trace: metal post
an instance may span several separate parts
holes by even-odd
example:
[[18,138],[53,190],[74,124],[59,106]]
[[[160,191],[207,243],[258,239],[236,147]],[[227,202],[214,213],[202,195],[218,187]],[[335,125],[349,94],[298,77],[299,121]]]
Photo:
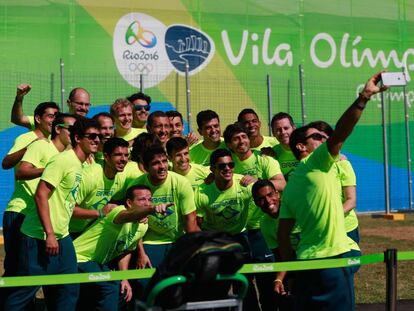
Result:
[[180,110],[178,109],[179,107],[179,80],[179,76],[177,71],[176,75],[176,79],[175,88],[176,88],[175,93],[176,94],[175,99],[175,105],[177,110]]
[[387,249],[384,253],[384,259],[386,266],[386,311],[396,311],[397,293],[397,249]]
[[382,122],[382,126],[383,132],[382,130],[383,138],[383,147],[384,169],[384,179],[385,201],[385,211],[388,215],[390,212],[390,203],[389,182],[389,177],[388,156],[388,150],[387,135],[386,116],[384,94],[385,93],[381,92],[381,102]]
[[406,86],[403,87],[404,100],[404,104],[405,124],[406,143],[407,165],[408,184],[409,202],[409,209],[412,210],[413,208],[413,200],[412,181],[411,160],[411,154],[410,133],[409,120],[409,116],[408,105],[406,95]]
[[140,92],[143,92],[144,91],[143,82],[143,75],[141,72],[140,77]]
[[287,84],[287,112],[288,114],[292,113],[290,111],[290,79],[288,79]]
[[300,64],[299,67],[299,77],[300,87],[301,103],[302,121],[302,126],[306,124],[306,120],[305,105],[305,100],[304,81],[304,72],[302,64]]
[[269,136],[272,136],[272,131],[271,120],[273,115],[272,108],[272,102],[271,83],[271,78],[269,74],[267,76],[267,94],[268,112],[268,122],[269,132]]
[[60,94],[61,108],[61,112],[65,111],[64,110],[64,103],[65,97],[64,92],[65,94],[64,79],[64,62],[62,58],[60,58]]
[[50,101],[55,101],[54,98],[54,88],[55,80],[54,82],[55,75],[56,74],[52,73],[50,75]]
[[192,130],[191,127],[191,106],[190,89],[189,70],[189,65],[188,61],[186,61],[185,70],[186,88],[186,97],[187,113],[188,131],[189,134]]

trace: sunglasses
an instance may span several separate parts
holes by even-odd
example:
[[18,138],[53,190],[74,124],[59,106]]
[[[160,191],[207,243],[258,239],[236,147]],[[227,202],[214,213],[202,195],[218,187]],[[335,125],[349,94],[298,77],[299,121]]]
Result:
[[135,105],[135,110],[138,111],[144,109],[145,111],[149,111],[151,107],[150,105]]
[[309,140],[307,139],[311,138],[318,141],[322,141],[324,138],[326,141],[327,137],[326,136],[319,133],[314,133],[312,134],[308,135],[310,136],[305,137],[305,140]]
[[89,133],[91,134],[86,134],[82,137],[84,137],[90,140],[96,140],[96,138],[99,138],[100,141],[103,137],[103,135],[101,134],[93,133]]
[[233,162],[229,162],[225,163],[220,163],[216,164],[216,167],[220,170],[224,170],[227,166],[231,169],[233,169],[235,167],[235,163]]
[[73,126],[72,125],[68,124],[61,123],[63,124],[57,124],[56,126],[67,129],[69,129]]

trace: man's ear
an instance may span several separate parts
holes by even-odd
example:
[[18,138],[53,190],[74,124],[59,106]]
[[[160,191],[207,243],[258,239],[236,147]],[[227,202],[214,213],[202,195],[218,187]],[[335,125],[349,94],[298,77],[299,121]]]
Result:
[[125,203],[128,208],[131,208],[132,204],[132,200],[130,199],[126,199]]
[[40,122],[41,116],[37,115],[35,115],[34,118],[36,124],[39,124]]
[[75,134],[74,137],[76,143],[78,144],[80,141],[79,135]]
[[302,152],[306,151],[306,147],[305,144],[301,143],[297,143],[299,144],[296,144],[296,149],[300,151],[301,152]]

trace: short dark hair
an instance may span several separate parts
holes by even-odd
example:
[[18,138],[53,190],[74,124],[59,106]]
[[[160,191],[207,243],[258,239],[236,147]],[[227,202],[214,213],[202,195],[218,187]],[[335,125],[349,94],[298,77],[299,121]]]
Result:
[[134,200],[134,191],[137,190],[147,190],[151,192],[151,190],[148,186],[142,185],[134,185],[130,187],[129,187],[126,192],[126,199]]
[[183,117],[181,113],[175,110],[169,110],[171,111],[167,111],[166,114],[169,117],[167,118],[172,118],[179,117],[182,123],[184,124],[184,122]]
[[129,143],[125,140],[121,138],[117,137],[111,137],[105,141],[103,148],[103,153],[106,154],[110,155],[117,147],[124,147],[128,148],[129,147]]
[[317,121],[314,121],[306,125],[310,128],[314,128],[322,132],[323,132],[329,136],[331,136],[332,135],[334,131],[332,127],[326,122],[321,120]]
[[256,112],[253,109],[249,108],[245,108],[247,109],[243,109],[239,114],[237,119],[239,123],[240,122],[244,121],[242,119],[244,115],[249,114],[254,114],[257,118],[258,120],[259,118],[259,117]]
[[57,109],[58,111],[60,110],[58,105],[54,102],[41,102],[43,103],[38,104],[34,111],[34,116],[38,116],[42,117],[46,110],[46,109],[51,108]]
[[99,119],[102,117],[110,118],[114,124],[115,121],[114,118],[110,113],[106,112],[101,112],[96,114],[91,118],[98,121],[99,123]]
[[172,156],[173,153],[176,152],[180,151],[188,147],[189,147],[188,143],[185,138],[179,137],[173,137],[169,139],[166,145],[167,152],[169,156]]
[[154,118],[161,117],[166,117],[168,118],[167,114],[165,112],[158,110],[149,114],[148,118],[147,119],[147,127],[149,128],[153,125],[154,119]]
[[[64,124],[64,119],[67,118],[73,118],[76,120],[80,119],[79,118],[79,116],[77,115],[65,113],[58,113],[55,118],[52,124],[51,139],[54,139],[57,135],[56,129],[57,125],[62,124]],[[71,128],[70,126],[69,129]]]
[[167,156],[165,150],[160,146],[151,146],[151,147],[146,150],[146,151],[142,156],[143,163],[145,168],[149,168],[148,167],[150,163],[155,157],[157,155],[163,155]]
[[210,167],[214,167],[218,159],[223,157],[228,156],[231,158],[232,158],[232,154],[231,153],[228,149],[221,148],[214,150],[210,157]]
[[306,142],[306,133],[307,131],[310,127],[307,125],[301,127],[294,130],[290,136],[289,144],[290,148],[294,155],[297,160],[300,160],[300,152],[296,147],[297,144]]
[[252,187],[252,196],[255,202],[257,197],[257,196],[260,189],[267,186],[272,188],[275,192],[276,190],[276,189],[274,185],[270,180],[266,179],[260,179],[254,183]]
[[76,136],[80,138],[84,137],[85,134],[87,129],[91,128],[95,128],[99,130],[100,128],[99,122],[95,120],[88,118],[84,118],[84,117],[78,119],[71,128],[70,133],[71,143],[74,148],[76,145],[75,135]]
[[132,102],[138,99],[145,100],[149,105],[151,102],[151,98],[150,96],[145,94],[141,92],[140,92],[132,94],[126,99],[132,103]]
[[245,133],[247,136],[248,134],[245,128],[239,123],[235,123],[227,126],[223,134],[224,140],[226,144],[231,142],[232,137],[237,134],[241,133]]
[[197,115],[196,119],[197,121],[198,128],[201,129],[204,123],[216,118],[220,121],[218,114],[214,111],[210,110],[203,110],[205,111],[200,111]]
[[286,118],[290,121],[291,126],[294,127],[295,125],[295,124],[291,115],[285,112],[279,112],[272,117],[271,122],[271,126],[273,129],[273,125],[275,122],[280,120]]
[[78,91],[80,91],[80,90],[85,92],[90,96],[89,92],[85,89],[81,87],[77,87],[73,89],[72,88],[71,92],[70,92],[68,97],[69,101],[72,101]]
[[142,160],[142,156],[146,151],[147,149],[153,146],[161,146],[161,143],[157,135],[145,132],[140,134],[134,139],[130,156],[130,159],[138,163],[144,161]]

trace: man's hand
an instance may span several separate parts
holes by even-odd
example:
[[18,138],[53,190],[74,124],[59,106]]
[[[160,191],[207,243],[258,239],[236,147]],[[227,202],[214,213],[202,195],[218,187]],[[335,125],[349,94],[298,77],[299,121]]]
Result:
[[199,139],[198,138],[194,133],[190,132],[189,134],[188,132],[186,139],[189,145],[190,146],[198,142]]
[[145,253],[139,253],[139,255],[137,257],[136,264],[136,268],[139,269],[152,268],[152,265],[150,260],[147,254]]
[[31,89],[31,85],[27,84],[21,84],[17,86],[16,95],[16,97],[20,97],[21,98],[28,94],[29,93]]
[[168,215],[170,211],[168,211],[168,207],[170,207],[174,205],[174,203],[164,203],[162,204],[161,204],[154,206],[154,211],[157,213],[164,215]]
[[246,186],[257,181],[257,178],[253,177],[249,175],[245,175],[240,181],[240,183],[242,186]]
[[105,205],[102,209],[102,214],[105,216],[109,213],[116,207],[118,206],[118,205],[111,203],[109,203]]
[[132,289],[128,281],[129,280],[122,280],[121,283],[121,293],[123,296],[126,302],[129,302],[132,298]]
[[48,255],[53,256],[58,255],[59,251],[59,245],[56,238],[54,234],[53,233],[48,235],[47,236],[45,243],[45,250]]
[[367,81],[363,90],[361,93],[362,96],[367,98],[368,99],[373,95],[377,93],[382,92],[388,89],[388,87],[386,86],[380,86],[376,85],[381,81],[381,74],[385,71],[381,71],[373,76]]
[[213,181],[214,183],[214,175],[215,174],[211,173],[204,179],[204,183],[208,185],[212,183]]
[[287,294],[284,288],[283,281],[279,279],[276,279],[274,282],[274,290],[277,294],[281,295],[285,295]]
[[148,217],[145,217],[143,218],[138,222],[142,224],[147,224],[149,220],[148,221]]

